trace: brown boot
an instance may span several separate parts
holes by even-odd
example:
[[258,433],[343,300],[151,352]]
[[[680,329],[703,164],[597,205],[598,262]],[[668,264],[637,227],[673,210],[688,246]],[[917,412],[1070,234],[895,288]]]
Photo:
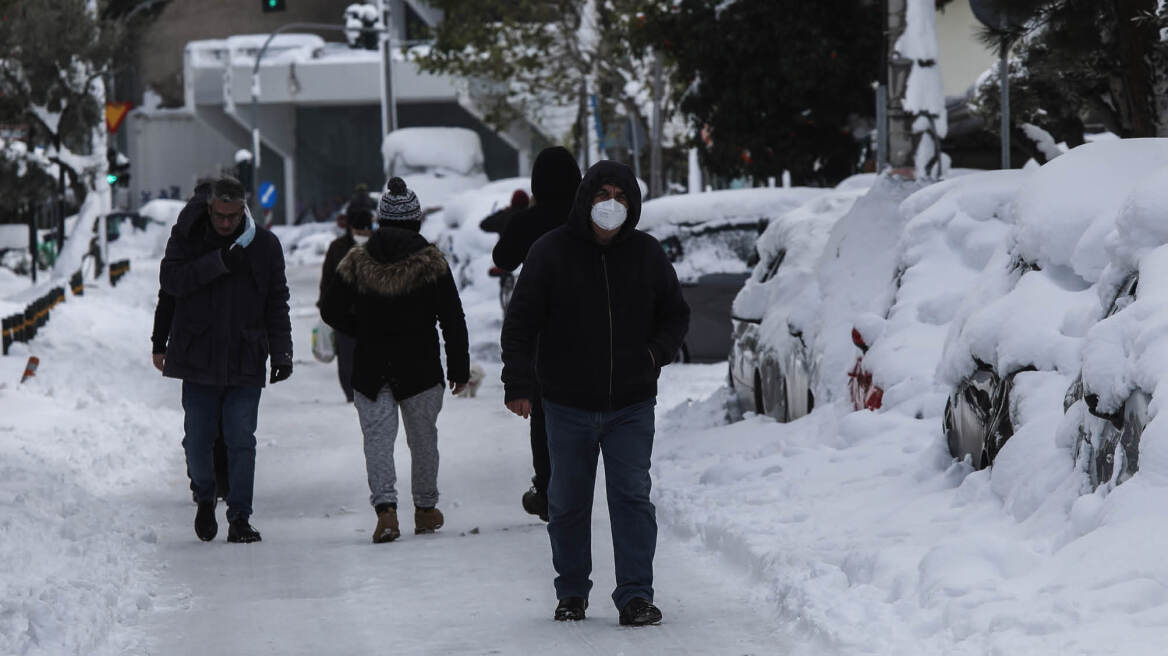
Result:
[[415,534],[421,534],[432,533],[443,526],[444,518],[441,512],[436,507],[428,508],[415,507]]
[[394,507],[388,507],[378,511],[378,522],[372,538],[373,543],[377,544],[390,542],[400,537],[400,530],[396,510]]

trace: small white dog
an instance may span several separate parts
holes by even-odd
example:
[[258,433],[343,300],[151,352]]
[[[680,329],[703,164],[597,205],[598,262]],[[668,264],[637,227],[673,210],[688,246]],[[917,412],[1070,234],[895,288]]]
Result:
[[469,378],[466,388],[457,395],[463,398],[471,398],[475,397],[483,379],[485,374],[481,366],[476,363],[471,363],[469,374]]

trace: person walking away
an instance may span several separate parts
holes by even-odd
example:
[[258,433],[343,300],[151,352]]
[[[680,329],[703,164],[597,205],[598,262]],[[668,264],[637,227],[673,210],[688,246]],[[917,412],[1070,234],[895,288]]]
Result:
[[220,425],[227,448],[230,489],[227,496],[228,543],[260,542],[261,535],[249,522],[252,511],[258,406],[268,358],[272,361],[270,383],[286,380],[292,374],[292,343],[284,259],[279,240],[267,230],[259,230],[245,206],[243,186],[234,178],[224,177],[213,182],[207,205],[189,205],[172,230],[160,268],[160,281],[163,291],[175,297],[175,308],[163,370],[164,376],[181,379],[185,434],[183,445],[198,504],[195,525],[196,536],[207,542],[217,535],[212,444]]
[[[557,146],[543,149],[535,159],[531,174],[531,186],[535,202],[528,208],[515,213],[493,250],[492,255],[496,267],[504,271],[512,272],[522,265],[535,241],[548,232],[563,225],[567,219],[581,179],[580,169],[575,159],[567,149]],[[521,497],[522,506],[527,513],[540,517],[544,522],[548,520],[547,484],[550,478],[550,467],[543,407],[538,389],[533,388],[530,393],[531,411],[529,430],[534,475],[531,480],[531,486]]]
[[[319,310],[324,295],[335,277],[338,264],[354,245],[366,243],[372,234],[372,212],[366,207],[356,204],[356,199],[363,197],[355,195],[346,212],[346,229],[345,234],[332,241],[328,248],[322,269],[317,306]],[[338,331],[334,331],[338,370],[338,379],[347,402],[353,402],[352,371],[356,341],[352,336]],[[362,196],[368,201],[368,195]]]
[[[371,541],[385,544],[401,537],[397,513],[396,472],[393,453],[400,412],[411,457],[411,492],[414,505],[415,534],[431,533],[442,527],[445,518],[436,506],[439,499],[437,480],[439,460],[436,420],[442,405],[445,379],[455,395],[463,390],[469,379],[469,340],[463,311],[454,278],[441,252],[419,234],[422,216],[418,199],[401,178],[391,178],[379,203],[378,228],[366,244],[355,245],[341,261],[320,306],[323,320],[336,330],[356,337],[356,354],[353,374],[354,400],[363,436],[371,504],[378,518]],[[435,323],[441,327],[448,369],[444,378]]]
[[636,229],[641,209],[640,189],[630,168],[617,162],[600,161],[588,170],[578,189],[567,223],[538,240],[529,252],[504,321],[501,340],[506,407],[522,417],[530,416],[536,381],[543,397],[551,470],[548,492],[550,537],[558,603],[554,616],[557,620],[584,620],[591,585],[591,515],[598,455],[603,453],[615,562],[616,587],[612,594],[622,625],[638,626],[660,622],[661,612],[653,603],[653,564],[657,530],[654,507],[650,500],[650,472],[658,375],[682,345],[690,316],[675,272],[657,239]]
[[522,189],[516,189],[513,193],[508,205],[490,214],[480,222],[480,229],[489,233],[502,234],[516,213],[526,208],[531,204],[528,194]]

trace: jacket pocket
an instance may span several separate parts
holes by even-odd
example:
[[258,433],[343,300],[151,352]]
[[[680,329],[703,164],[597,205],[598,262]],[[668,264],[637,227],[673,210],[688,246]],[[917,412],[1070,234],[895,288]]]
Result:
[[208,335],[210,325],[207,321],[197,323],[185,323],[178,326],[175,331],[175,338],[173,348],[168,348],[166,357],[196,368],[208,366],[211,358],[211,341]]
[[252,375],[263,373],[268,355],[268,342],[265,329],[245,328],[242,332],[243,339],[240,368],[241,373]]

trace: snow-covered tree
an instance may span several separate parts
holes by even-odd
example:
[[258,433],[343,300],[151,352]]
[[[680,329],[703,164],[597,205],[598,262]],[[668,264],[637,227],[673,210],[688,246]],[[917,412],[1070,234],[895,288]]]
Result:
[[47,200],[60,176],[78,204],[94,189],[105,190],[106,132],[104,117],[105,94],[102,79],[125,46],[122,29],[116,22],[98,19],[95,0],[44,0],[38,1],[0,0],[0,94],[0,123],[7,127],[8,138],[0,149],[0,211],[11,211],[20,206]]
[[[1037,161],[1045,161],[1052,153],[1043,134],[1073,146],[1083,143],[1088,123],[1101,123],[1103,128],[1122,137],[1168,136],[1168,45],[1162,36],[1168,25],[1168,9],[1159,0],[996,0],[1003,8],[1019,14],[1020,30],[986,30],[985,40],[999,47],[1011,47],[1009,70],[1013,135]],[[980,79],[973,107],[995,131],[1000,104],[998,71],[995,67]]]
[[674,63],[673,94],[692,125],[693,142],[699,147],[703,163],[712,171],[723,176],[779,177],[787,170],[797,184],[836,182],[859,169],[874,121],[875,101],[873,90],[881,62],[882,5],[874,0],[736,0],[661,0],[646,14],[648,38]]
[[[478,87],[487,109],[487,121],[501,128],[522,117],[542,123],[548,112],[575,106],[575,117],[570,134],[554,135],[563,142],[581,148],[588,145],[596,158],[596,119],[590,100],[595,95],[600,124],[624,126],[632,116],[642,127],[650,124],[652,65],[651,55],[632,46],[639,13],[652,0],[485,0],[469,3],[459,0],[430,0],[430,4],[445,11],[445,18],[437,28],[435,45],[417,60],[424,70],[458,75],[490,82]],[[667,142],[675,132],[665,131]]]

